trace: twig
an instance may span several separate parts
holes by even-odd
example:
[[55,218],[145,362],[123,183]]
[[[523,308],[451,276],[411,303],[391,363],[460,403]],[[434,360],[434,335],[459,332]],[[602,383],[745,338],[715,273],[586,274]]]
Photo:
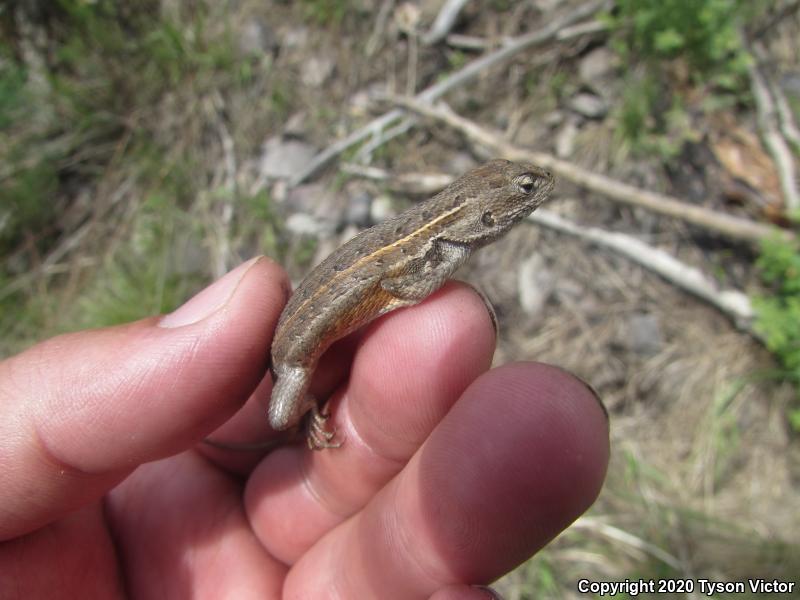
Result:
[[624,203],[645,208],[654,212],[683,220],[694,225],[700,226],[735,239],[751,242],[757,242],[769,236],[780,235],[793,238],[792,234],[772,226],[765,225],[686,203],[667,195],[640,189],[584,169],[546,153],[532,151],[510,144],[498,134],[482,127],[456,113],[441,103],[434,106],[414,98],[394,98],[396,103],[423,116],[440,121],[461,132],[470,139],[509,159],[532,162],[553,170],[558,175],[576,184]]
[[223,158],[222,163],[216,168],[217,174],[214,186],[225,190],[225,194],[215,202],[218,213],[215,218],[213,229],[217,239],[213,247],[213,271],[216,278],[220,277],[229,270],[232,260],[232,251],[230,241],[230,230],[234,212],[233,204],[238,190],[238,170],[235,152],[235,145],[225,122],[225,102],[220,93],[216,92],[211,96],[209,110],[216,122],[218,131]]
[[600,21],[589,21],[589,22],[577,24],[563,29],[556,35],[556,40],[563,41],[589,34],[599,33],[607,31],[610,27],[607,23]]
[[367,57],[371,57],[376,53],[380,46],[380,41],[384,34],[391,11],[395,4],[394,0],[383,0],[375,20],[373,31],[365,46],[365,52]]
[[424,45],[434,45],[446,37],[456,23],[457,19],[467,0],[447,0],[440,10],[430,30],[423,36],[422,41]]
[[[578,225],[544,209],[539,209],[527,218],[533,222],[610,249],[664,278],[678,287],[697,296],[713,305],[730,318],[740,329],[753,333],[751,326],[754,313],[749,298],[738,290],[723,290],[711,279],[707,277],[698,269],[682,262],[666,252],[651,246],[627,234],[611,232],[595,227]],[[411,193],[435,193],[453,181],[453,176],[443,174],[427,174],[411,173],[395,176],[380,168],[346,164],[344,168],[345,172],[386,183],[393,190]]]
[[[457,48],[461,48],[467,50],[483,50],[507,43],[514,38],[504,37],[497,39],[490,39],[477,36],[458,34],[449,34],[446,39],[447,45]],[[577,37],[599,33],[608,30],[609,26],[601,21],[588,21],[588,22],[566,27],[556,34],[555,39],[561,42]]]
[[800,130],[794,120],[794,117],[784,94],[779,86],[771,78],[768,82],[769,88],[775,102],[776,109],[778,114],[781,131],[784,137],[792,147],[795,153],[800,154]]
[[[595,0],[581,5],[561,19],[553,21],[541,29],[518,37],[504,46],[469,63],[448,77],[427,88],[414,97],[421,102],[432,102],[451,90],[473,79],[486,69],[508,59],[518,53],[533,46],[553,40],[560,30],[576,23],[598,11],[606,4],[606,0]],[[405,111],[398,109],[393,109],[325,149],[312,159],[306,168],[290,180],[290,186],[296,186],[308,179],[347,149],[388,126],[403,116]]]
[[507,39],[496,40],[498,39],[491,40],[487,38],[476,36],[460,34],[449,34],[446,39],[446,44],[451,47],[469,50],[483,50],[499,45],[497,44],[507,43]]
[[412,95],[416,93],[417,83],[417,74],[418,58],[419,44],[418,35],[414,34],[410,34],[408,37],[408,56],[407,65],[406,88],[406,95]]
[[800,10],[800,1],[794,0],[796,1],[789,2],[779,9],[754,31],[748,33],[748,37],[752,39],[760,38],[770,29],[785,20],[791,14]]
[[371,162],[372,153],[378,148],[382,146],[392,139],[405,133],[413,127],[416,121],[415,117],[405,116],[398,124],[393,127],[376,132],[372,139],[361,146],[356,154],[355,158],[356,162],[365,163]]
[[748,297],[738,290],[722,289],[711,278],[707,277],[698,269],[682,262],[663,250],[651,246],[627,234],[612,232],[589,226],[579,226],[547,210],[539,210],[527,217],[530,221],[613,250],[619,254],[655,273],[684,290],[693,294],[714,306],[734,321],[739,328],[751,332],[750,326],[754,315],[752,306]]
[[[783,93],[780,86],[775,83],[774,78],[769,77],[765,77],[766,83],[770,94],[774,102],[781,133],[796,153],[800,154],[800,132],[795,122],[793,114]],[[756,43],[751,47],[760,64],[766,62],[766,52],[760,43]]]
[[622,543],[639,551],[650,555],[660,560],[677,572],[683,572],[683,567],[681,563],[677,558],[655,545],[614,526],[604,523],[596,518],[583,516],[572,524],[572,529],[582,529],[595,532],[609,539]]
[[762,137],[766,146],[774,161],[778,174],[787,212],[791,213],[800,210],[800,196],[795,184],[796,173],[793,156],[779,130],[775,105],[764,78],[758,69],[756,65],[751,65],[748,70],[753,96],[757,111],[758,122]]
[[452,176],[441,173],[412,173],[395,175],[389,174],[386,170],[375,167],[365,166],[349,163],[343,163],[340,168],[346,173],[369,179],[386,183],[390,190],[413,194],[425,194],[441,190],[453,180]]

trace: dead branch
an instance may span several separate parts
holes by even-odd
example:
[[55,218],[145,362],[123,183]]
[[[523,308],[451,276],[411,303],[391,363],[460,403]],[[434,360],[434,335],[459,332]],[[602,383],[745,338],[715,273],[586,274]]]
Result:
[[751,326],[754,314],[749,298],[740,291],[720,288],[714,280],[706,276],[698,269],[682,262],[663,250],[651,246],[627,234],[612,232],[589,226],[579,226],[547,210],[539,210],[528,216],[529,220],[557,231],[575,236],[592,243],[612,250],[667,280],[678,287],[704,300],[714,306],[730,318],[739,328],[752,333]]
[[[504,37],[497,39],[489,39],[481,37],[459,34],[449,34],[446,39],[447,46],[469,50],[484,50],[504,44],[508,43],[514,38]],[[561,42],[577,37],[601,33],[607,31],[609,26],[603,22],[597,21],[589,21],[564,28],[556,34],[555,39]]]
[[456,23],[457,19],[467,0],[447,0],[440,10],[430,30],[423,36],[422,41],[424,45],[434,45],[446,37]]
[[565,41],[577,37],[599,33],[607,31],[610,27],[607,23],[600,21],[587,21],[587,22],[574,25],[564,28],[557,33],[556,38],[559,41]]
[[[432,102],[454,88],[470,81],[489,68],[510,58],[523,50],[554,40],[561,29],[572,25],[597,12],[606,4],[606,0],[595,0],[581,5],[561,19],[555,20],[540,29],[518,37],[498,49],[471,62],[449,76],[432,85],[413,97],[421,102]],[[308,179],[347,149],[369,137],[377,134],[391,124],[404,116],[405,112],[400,109],[392,109],[319,153],[310,162],[307,167],[290,180],[290,185],[296,186]]]
[[643,190],[582,168],[546,153],[532,151],[509,143],[498,133],[486,129],[459,115],[441,103],[434,106],[417,98],[393,98],[397,104],[422,116],[442,122],[461,132],[469,139],[491,149],[495,153],[513,160],[533,162],[546,168],[552,169],[556,174],[576,184],[624,203],[644,208],[668,216],[681,219],[687,222],[735,239],[753,243],[778,234],[792,239],[792,234],[775,227],[754,222],[683,202],[669,195]]
[[395,3],[394,0],[383,0],[377,14],[372,33],[365,46],[365,52],[368,57],[374,56],[380,46],[390,15]]
[[[539,209],[528,217],[530,221],[557,231],[575,236],[588,242],[610,249],[658,275],[674,285],[704,300],[714,306],[734,322],[739,328],[752,334],[753,309],[748,297],[740,291],[720,288],[713,279],[705,275],[698,269],[682,262],[668,253],[626,234],[611,232],[595,227],[578,225],[546,209]],[[394,175],[381,168],[347,164],[342,166],[345,172],[385,183],[390,189],[407,193],[436,193],[454,180],[451,175],[436,173],[409,173],[401,175]]]
[[372,153],[378,148],[384,145],[390,140],[403,134],[410,130],[417,121],[414,117],[406,115],[400,122],[390,128],[379,131],[368,141],[361,146],[355,156],[356,161],[362,163],[368,163],[371,161]]
[[[781,132],[784,137],[796,153],[800,154],[800,131],[794,119],[793,113],[783,92],[780,85],[776,83],[773,77],[765,77],[769,93],[774,103]],[[752,50],[760,63],[764,63],[767,59],[767,52],[759,42],[752,45]]]
[[459,34],[449,34],[446,39],[447,46],[467,50],[485,50],[496,46],[501,43],[503,43],[507,40],[499,40],[495,39],[491,40],[483,37]]
[[800,1],[795,0],[787,3],[774,12],[764,23],[759,24],[757,28],[751,32],[747,32],[747,37],[753,39],[762,38],[769,30],[783,22],[790,16],[800,10]]
[[771,94],[774,100],[782,134],[787,141],[792,147],[795,153],[800,155],[800,130],[794,120],[793,113],[783,92],[780,86],[775,83],[774,79],[769,79],[768,83]]
[[345,163],[340,167],[345,173],[385,183],[390,190],[410,194],[429,194],[440,190],[452,182],[453,176],[441,173],[411,173],[394,175],[383,169],[375,167],[358,165],[351,163]]
[[762,138],[774,162],[777,169],[785,204],[786,211],[790,213],[800,210],[800,196],[795,184],[796,173],[794,159],[788,146],[779,129],[778,117],[774,102],[764,77],[754,63],[748,70],[753,96],[757,112],[757,120]]

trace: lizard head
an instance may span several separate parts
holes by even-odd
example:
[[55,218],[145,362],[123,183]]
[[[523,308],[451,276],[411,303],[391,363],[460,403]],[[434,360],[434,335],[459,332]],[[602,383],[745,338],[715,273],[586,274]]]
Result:
[[470,205],[470,217],[461,221],[462,228],[457,237],[478,243],[487,243],[501,236],[515,224],[527,216],[548,198],[554,186],[555,180],[551,172],[536,165],[497,159],[488,162],[467,173],[458,181],[460,189],[452,191],[466,196],[466,204]]

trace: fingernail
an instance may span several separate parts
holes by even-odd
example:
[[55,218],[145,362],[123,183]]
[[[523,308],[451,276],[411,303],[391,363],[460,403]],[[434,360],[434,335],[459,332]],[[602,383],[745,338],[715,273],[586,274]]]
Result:
[[158,326],[166,328],[175,328],[196,323],[208,317],[226,304],[233,295],[239,283],[247,273],[262,257],[256,257],[240,265],[197,294],[173,312],[166,315],[159,321]]
[[592,385],[587,382],[573,373],[573,377],[574,376],[591,392],[596,401],[600,407],[607,421],[609,421],[609,414],[607,409],[599,394]]
[[484,292],[480,289],[470,284],[467,284],[477,293],[483,302],[486,309],[489,315],[493,329],[496,337],[497,337],[499,328],[498,323],[497,316],[494,308],[491,302]]
[[474,589],[484,592],[487,596],[493,600],[503,600],[503,598],[498,592],[491,588],[486,586],[473,586],[473,590]]
[[566,368],[560,367],[560,368],[576,379],[586,387],[591,393],[597,403],[600,407],[605,417],[606,421],[610,421],[609,413],[604,403],[599,394],[594,387],[572,371]]

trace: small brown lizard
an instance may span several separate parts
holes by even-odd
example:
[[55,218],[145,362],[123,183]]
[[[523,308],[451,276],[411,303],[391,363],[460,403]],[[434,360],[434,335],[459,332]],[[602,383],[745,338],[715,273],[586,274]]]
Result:
[[309,392],[310,380],[320,357],[332,343],[387,312],[418,303],[442,286],[450,275],[467,260],[473,251],[496,240],[546,200],[555,184],[553,175],[541,167],[502,160],[492,160],[464,174],[438,194],[400,214],[358,234],[329,256],[302,281],[281,314],[271,347],[272,371],[276,378],[268,409],[270,425],[277,430],[292,429],[309,412],[308,443],[313,450],[341,445],[333,440],[336,431],[326,430],[326,418]]

